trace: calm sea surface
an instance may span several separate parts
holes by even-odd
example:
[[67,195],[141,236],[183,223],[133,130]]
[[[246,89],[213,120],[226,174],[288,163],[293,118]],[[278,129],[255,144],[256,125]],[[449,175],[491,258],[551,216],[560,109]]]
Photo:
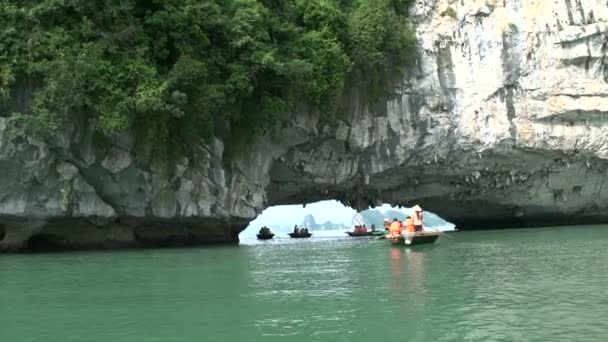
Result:
[[239,247],[21,255],[0,255],[0,342],[163,341],[459,341],[608,341],[608,227],[510,230],[452,233],[453,239],[441,238],[435,245],[410,248],[392,248],[383,240],[366,242],[365,238],[319,237],[298,240],[285,238],[264,242],[245,239]]

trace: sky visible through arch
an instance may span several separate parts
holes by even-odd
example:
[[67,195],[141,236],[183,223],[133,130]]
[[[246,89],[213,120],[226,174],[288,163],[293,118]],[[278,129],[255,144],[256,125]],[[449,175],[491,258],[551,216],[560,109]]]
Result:
[[[283,205],[270,207],[265,210],[254,220],[250,224],[245,231],[241,232],[241,236],[254,236],[262,226],[287,226],[292,227],[300,224],[306,215],[312,214],[316,222],[320,224],[328,221],[350,225],[354,215],[356,214],[356,210],[346,206],[335,200],[327,200],[304,205]],[[404,207],[394,207],[388,204],[384,204],[375,208],[383,213],[389,210],[408,210]],[[446,227],[446,229],[451,229],[454,227]]]

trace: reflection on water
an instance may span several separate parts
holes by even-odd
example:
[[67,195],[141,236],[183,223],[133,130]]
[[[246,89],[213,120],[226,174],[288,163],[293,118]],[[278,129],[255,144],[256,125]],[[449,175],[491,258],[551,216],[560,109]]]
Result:
[[432,246],[392,247],[386,241],[336,237],[301,239],[281,239],[265,242],[247,241],[240,247],[39,255],[12,255],[0,257],[0,341],[43,341],[48,342],[105,341],[369,341],[373,340],[398,341],[603,341],[608,324],[604,318],[608,312],[608,255],[605,251],[608,230],[599,228],[579,228],[455,233],[453,241],[442,239]]
[[391,263],[391,267],[393,274],[395,277],[399,277],[401,275],[402,271],[403,261],[403,257],[404,253],[402,248],[401,248],[394,247],[390,249]]
[[424,268],[425,258],[424,252],[418,249],[427,248],[427,246],[418,246],[420,247],[408,248],[405,251],[408,260],[407,267],[409,278],[409,290],[415,293],[419,293],[423,294],[426,289],[424,285],[424,278],[425,272]]
[[391,246],[390,251],[391,275],[392,275],[390,283],[391,299],[401,303],[408,303],[408,306],[424,306],[425,303],[426,289],[424,285],[425,269],[425,253],[420,251],[420,247],[410,248],[401,246],[397,247]]

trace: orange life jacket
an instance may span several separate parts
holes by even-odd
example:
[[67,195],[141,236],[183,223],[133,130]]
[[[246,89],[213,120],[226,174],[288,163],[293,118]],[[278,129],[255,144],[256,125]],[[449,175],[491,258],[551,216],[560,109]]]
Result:
[[397,237],[401,235],[401,225],[398,223],[400,222],[392,222],[389,228],[390,236],[393,237]]
[[413,223],[413,220],[410,218],[405,221],[405,228],[407,232],[413,232],[415,231],[415,227]]

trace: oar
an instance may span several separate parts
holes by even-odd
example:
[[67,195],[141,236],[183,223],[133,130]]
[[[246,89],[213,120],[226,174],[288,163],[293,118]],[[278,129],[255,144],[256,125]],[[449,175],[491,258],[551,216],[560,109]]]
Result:
[[352,247],[353,248],[360,246],[367,243],[371,241],[377,240],[386,237],[383,235],[379,235],[381,236],[374,237],[373,239],[369,239],[363,242]]
[[[451,239],[453,239],[453,237],[442,231],[440,231],[434,228],[431,228],[432,229],[439,233],[443,236],[445,236]],[[426,228],[430,228],[431,227],[426,226],[428,227],[424,227]]]

